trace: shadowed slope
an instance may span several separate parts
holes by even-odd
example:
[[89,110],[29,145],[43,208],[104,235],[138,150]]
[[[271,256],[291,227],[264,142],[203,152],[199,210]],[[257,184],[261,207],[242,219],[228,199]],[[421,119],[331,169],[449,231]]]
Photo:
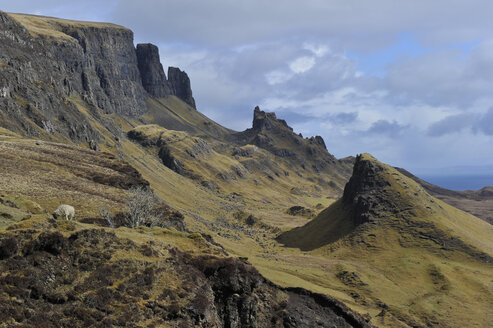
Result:
[[347,218],[351,215],[351,209],[340,200],[338,200],[322,212],[315,218],[302,227],[295,228],[280,235],[276,240],[290,247],[297,247],[304,251],[310,251],[336,241],[353,231],[356,225]]

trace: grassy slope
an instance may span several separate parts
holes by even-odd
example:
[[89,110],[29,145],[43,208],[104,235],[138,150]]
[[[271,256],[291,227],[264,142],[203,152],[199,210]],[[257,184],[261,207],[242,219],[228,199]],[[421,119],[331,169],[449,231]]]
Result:
[[[104,155],[88,151],[82,148],[53,143],[43,142],[17,137],[6,136],[0,134],[0,150],[2,154],[0,161],[0,191],[8,200],[21,199],[37,203],[41,207],[35,214],[50,213],[61,203],[69,203],[75,205],[78,210],[78,215],[89,216],[96,216],[98,206],[106,205],[112,207],[120,207],[125,194],[124,190],[110,184],[98,183],[93,180],[101,181],[111,179],[120,180],[128,179],[118,169],[124,168],[125,164],[116,160],[111,154]],[[13,219],[20,219],[16,215]]]
[[210,119],[175,96],[170,96],[166,98],[152,99],[148,99],[147,104],[148,110],[141,118],[150,123],[154,123],[171,130],[175,130],[186,131],[193,135],[222,139],[233,131],[223,127]]
[[[413,323],[424,325],[425,321],[436,321],[445,326],[457,327],[469,324],[479,326],[487,324],[491,318],[492,266],[479,263],[466,255],[445,253],[446,257],[438,250],[424,252],[420,247],[401,246],[400,235],[389,229],[376,230],[362,237],[362,241],[349,246],[339,242],[336,247],[326,246],[310,252],[305,252],[295,248],[287,248],[276,242],[277,231],[268,227],[246,227],[233,217],[236,210],[243,210],[254,215],[267,225],[279,227],[283,230],[304,225],[309,219],[286,215],[284,210],[293,205],[301,205],[314,208],[316,204],[330,205],[334,200],[324,197],[329,192],[315,189],[316,180],[297,179],[294,174],[277,178],[275,182],[262,178],[259,186],[253,184],[251,179],[240,179],[222,183],[222,192],[214,193],[192,180],[184,177],[164,167],[157,157],[155,149],[147,149],[123,138],[118,143],[107,129],[98,123],[77,99],[70,99],[79,105],[79,110],[90,119],[106,139],[101,145],[104,150],[123,157],[141,172],[161,198],[184,213],[188,225],[192,230],[209,233],[232,254],[246,257],[268,278],[284,286],[300,286],[337,297],[362,313],[370,313],[378,325],[393,327]],[[470,228],[463,223],[475,219],[436,201],[446,211],[453,214],[453,220],[439,215],[433,217],[437,225],[446,226],[450,224],[453,231],[481,248],[490,247],[487,240],[475,241],[475,233],[489,234],[487,229],[474,221]],[[186,126],[200,125],[202,118],[198,112],[192,112],[185,106],[172,105],[178,99],[159,100],[172,109],[181,118]],[[87,197],[82,193],[70,200],[84,209],[88,216],[96,214],[98,204],[106,202],[104,198],[97,202],[87,202]],[[213,165],[225,166],[224,162],[215,160],[224,154],[219,151],[205,158],[203,163],[190,160],[185,161],[197,172],[203,171],[201,166],[210,161]],[[141,123],[135,120],[112,117],[126,132]],[[207,136],[207,141],[213,143],[214,129],[193,130],[192,134]],[[309,191],[301,194],[293,194],[290,188],[291,184]],[[171,115],[161,104],[154,106],[153,110]],[[240,192],[243,198],[230,197],[233,192]],[[143,118],[149,122],[154,121],[156,114]],[[15,199],[20,195],[8,194],[9,199]],[[240,162],[245,159],[228,158],[227,165],[231,159]],[[51,210],[49,202],[41,208]],[[219,135],[226,131],[219,128]],[[63,197],[63,192],[54,196]],[[23,213],[17,213],[18,220]]]
[[313,250],[338,240],[353,231],[355,228],[351,220],[346,219],[350,216],[350,209],[341,202],[341,200],[338,200],[322,212],[315,218],[302,227],[295,228],[281,235],[278,240],[282,243],[289,244],[290,247],[297,247],[304,251]]
[[[342,210],[338,201],[308,224],[283,235],[280,240],[290,245],[313,250],[309,254],[320,262],[314,267],[326,268],[325,274],[337,278],[344,285],[342,289],[352,297],[354,306],[378,316],[374,319],[377,324],[393,326],[406,323],[410,325],[428,325],[447,327],[484,327],[491,323],[493,316],[491,309],[493,305],[493,264],[481,261],[453,241],[457,238],[474,248],[493,256],[492,241],[493,227],[483,221],[431,197],[415,182],[397,173],[393,168],[382,164],[385,170],[381,173],[389,183],[388,189],[397,194],[402,206],[413,205],[415,216],[410,218],[400,218],[385,214],[374,224],[365,224],[353,228],[350,234],[352,218],[349,211]],[[342,234],[347,235],[335,242]],[[366,160],[375,160],[366,155]]]
[[8,15],[24,26],[34,37],[39,36],[46,36],[64,40],[73,40],[73,38],[59,30],[59,26],[74,27],[72,28],[82,27],[105,28],[123,29],[128,30],[127,28],[115,24],[107,23],[90,22],[71,20],[62,19],[51,17],[32,15],[26,14],[8,13]]
[[480,190],[476,190],[456,191],[443,188],[429,183],[415,176],[406,170],[401,168],[396,168],[401,173],[419,183],[433,196],[455,207],[467,212],[488,222],[493,225],[493,214],[491,209],[493,208],[493,194],[492,196],[493,187],[485,187]]

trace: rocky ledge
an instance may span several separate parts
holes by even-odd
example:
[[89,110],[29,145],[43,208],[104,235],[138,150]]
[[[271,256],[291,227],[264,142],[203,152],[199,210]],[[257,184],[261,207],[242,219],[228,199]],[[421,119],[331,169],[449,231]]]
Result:
[[[154,327],[165,325],[176,327],[307,327],[371,327],[363,318],[332,298],[300,289],[285,289],[275,285],[261,276],[252,266],[238,259],[219,256],[220,250],[215,251],[218,255],[196,255],[191,252],[183,252],[155,241],[138,244],[130,239],[118,237],[119,229],[115,233],[102,229],[77,230],[81,226],[72,222],[49,220],[44,222],[25,222],[12,226],[0,235],[0,268],[2,272],[0,279],[0,325],[31,327]],[[215,248],[198,234],[192,234],[182,242]],[[142,239],[142,231],[134,233]]]

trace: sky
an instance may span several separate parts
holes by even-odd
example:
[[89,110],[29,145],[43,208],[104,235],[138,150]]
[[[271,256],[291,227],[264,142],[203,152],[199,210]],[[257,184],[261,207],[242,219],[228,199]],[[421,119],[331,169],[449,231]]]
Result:
[[303,0],[211,0],[69,1],[65,0],[23,1],[0,0],[0,10],[53,16],[71,19],[112,22],[133,29],[136,43],[153,43],[159,46],[162,65],[179,67],[189,75],[198,110],[225,126],[237,130],[250,128],[255,105],[266,111],[273,111],[303,136],[322,135],[329,151],[339,158],[368,151],[383,162],[406,168],[417,174],[430,174],[453,170],[464,173],[493,173],[493,18],[493,1],[425,0],[404,1],[386,0]]

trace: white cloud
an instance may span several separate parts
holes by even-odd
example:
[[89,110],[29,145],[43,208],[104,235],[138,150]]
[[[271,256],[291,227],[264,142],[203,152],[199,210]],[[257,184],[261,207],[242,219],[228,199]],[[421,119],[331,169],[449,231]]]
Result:
[[293,73],[280,70],[275,70],[265,74],[265,77],[267,81],[270,85],[274,85],[286,82],[293,77]]
[[314,57],[304,56],[305,57],[300,57],[296,59],[289,64],[289,69],[296,74],[303,73],[311,69],[315,64],[315,59]]
[[330,51],[330,49],[328,45],[322,44],[318,44],[307,42],[305,44],[304,42],[303,48],[310,51],[317,57],[322,57],[329,53]]

